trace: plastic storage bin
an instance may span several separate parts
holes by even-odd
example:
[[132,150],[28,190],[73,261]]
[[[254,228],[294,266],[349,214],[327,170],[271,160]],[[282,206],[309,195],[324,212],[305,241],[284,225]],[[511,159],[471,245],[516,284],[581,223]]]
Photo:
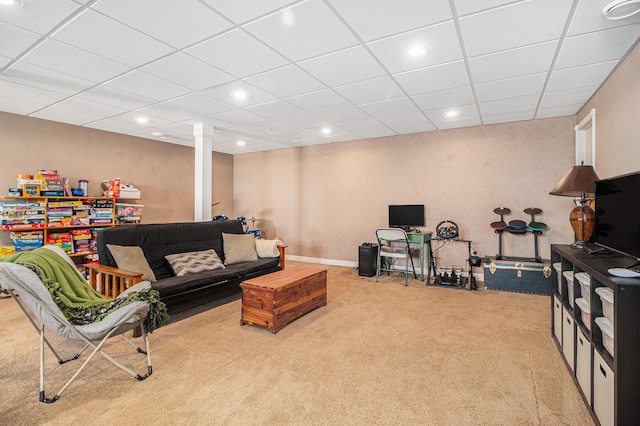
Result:
[[613,358],[614,354],[614,328],[612,322],[608,318],[604,317],[597,317],[595,320],[596,324],[598,325],[602,332],[603,344],[606,350],[610,353]]
[[559,293],[561,293],[561,285],[562,279],[561,262],[555,262],[557,263],[553,263],[553,266],[556,271],[557,277],[557,288]]
[[590,303],[590,275],[584,272],[579,272],[574,274],[574,278],[579,282],[581,290],[581,297],[587,300],[587,303]]
[[613,322],[613,312],[614,299],[613,290],[608,287],[598,287],[594,290],[599,296],[602,302],[602,307],[604,316],[611,322]]
[[573,271],[565,271],[561,274],[563,274],[567,281],[568,295],[569,302],[572,307],[574,306],[574,290],[573,292],[574,284],[574,275]]
[[591,330],[591,325],[590,320],[591,322],[591,316],[589,302],[585,301],[587,300],[583,298],[577,298],[575,301],[576,305],[577,304],[581,311],[582,319],[583,324],[587,327],[587,329]]

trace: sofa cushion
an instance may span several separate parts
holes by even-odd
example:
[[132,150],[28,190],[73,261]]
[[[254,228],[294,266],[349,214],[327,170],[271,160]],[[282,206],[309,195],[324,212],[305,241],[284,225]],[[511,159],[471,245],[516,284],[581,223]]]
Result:
[[255,247],[255,238],[253,234],[232,234],[222,233],[223,241],[223,246],[225,258],[224,265],[230,265],[245,262],[250,262],[258,260],[258,258]]
[[119,269],[143,273],[142,279],[151,282],[156,282],[156,278],[148,263],[148,262],[141,248],[137,246],[125,246],[106,244]]
[[171,266],[176,276],[183,276],[189,274],[194,274],[200,272],[220,269],[224,269],[225,267],[213,248],[209,250],[181,253],[169,255],[165,256],[165,257]]

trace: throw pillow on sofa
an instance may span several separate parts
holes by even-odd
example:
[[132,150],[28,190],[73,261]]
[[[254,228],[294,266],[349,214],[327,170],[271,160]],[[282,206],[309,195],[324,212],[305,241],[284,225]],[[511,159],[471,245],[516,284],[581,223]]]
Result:
[[208,250],[182,253],[174,254],[165,256],[165,259],[168,261],[176,276],[183,276],[200,272],[220,269],[224,269],[225,267],[213,248]]
[[116,263],[118,268],[130,271],[143,273],[142,279],[151,282],[157,282],[155,275],[148,263],[141,248],[137,246],[123,246],[108,244],[106,244]]
[[255,247],[255,238],[253,234],[232,234],[222,233],[223,241],[223,246],[225,258],[224,264],[227,265],[238,263],[254,261],[258,260],[258,258]]

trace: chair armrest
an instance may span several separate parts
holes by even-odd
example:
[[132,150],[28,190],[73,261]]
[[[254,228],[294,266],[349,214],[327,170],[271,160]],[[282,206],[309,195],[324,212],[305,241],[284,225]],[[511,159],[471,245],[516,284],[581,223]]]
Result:
[[100,294],[108,298],[114,298],[124,291],[128,288],[142,281],[142,274],[144,273],[124,270],[108,266],[96,264],[84,264],[85,268],[89,270],[89,283],[92,288]]
[[279,256],[280,260],[279,259],[281,269],[284,270],[285,268],[285,249],[287,246],[278,245],[277,247],[279,252]]

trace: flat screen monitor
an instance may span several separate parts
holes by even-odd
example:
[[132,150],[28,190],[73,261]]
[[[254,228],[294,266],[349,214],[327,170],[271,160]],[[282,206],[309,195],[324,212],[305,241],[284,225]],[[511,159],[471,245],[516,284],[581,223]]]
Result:
[[595,205],[596,221],[594,243],[605,248],[640,260],[640,172],[637,172],[612,178],[595,181]]
[[389,227],[399,227],[405,229],[409,229],[412,227],[420,227],[425,226],[425,220],[424,205],[389,205]]

